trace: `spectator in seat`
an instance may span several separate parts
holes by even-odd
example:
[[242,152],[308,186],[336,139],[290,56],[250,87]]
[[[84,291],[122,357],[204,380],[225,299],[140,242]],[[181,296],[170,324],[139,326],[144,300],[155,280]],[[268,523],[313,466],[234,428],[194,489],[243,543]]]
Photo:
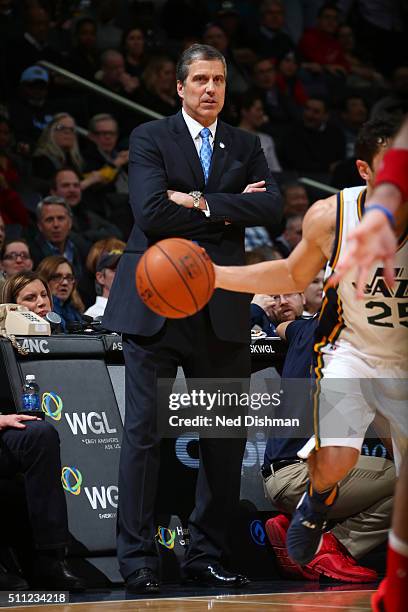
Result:
[[175,65],[173,60],[165,56],[158,56],[150,59],[143,73],[143,91],[140,91],[137,101],[151,109],[163,115],[168,116],[173,114],[179,107],[179,101],[175,85]]
[[86,265],[84,273],[78,285],[81,296],[87,308],[94,304],[97,296],[95,280],[96,268],[97,263],[103,252],[118,251],[123,252],[126,246],[125,242],[114,237],[109,237],[96,241],[90,249],[86,259]]
[[256,92],[261,98],[266,113],[271,123],[271,132],[278,139],[282,138],[287,128],[294,120],[298,119],[299,113],[298,109],[294,100],[280,90],[277,84],[277,78],[275,60],[271,58],[257,60],[253,66],[253,79]]
[[0,250],[0,274],[6,279],[18,273],[31,271],[33,267],[33,261],[29,250],[29,246],[27,242],[24,238],[19,238],[6,241],[2,250]]
[[38,232],[32,240],[29,240],[30,250],[35,266],[38,266],[42,259],[50,255],[63,255],[72,264],[77,278],[81,278],[83,267],[83,261],[85,260],[88,249],[87,244],[80,237],[76,236],[71,233],[72,225],[72,214],[71,209],[64,199],[54,196],[48,196],[38,203],[36,211]]
[[282,94],[286,95],[293,99],[299,109],[299,117],[300,115],[300,111],[304,106],[308,98],[307,92],[299,76],[299,62],[296,53],[292,50],[278,57],[277,62],[277,71],[276,82],[278,87]]
[[[21,563],[24,570],[24,577],[15,575],[0,566],[0,589],[6,591],[33,589],[68,591],[83,591],[86,587],[84,580],[73,573],[65,558],[69,535],[68,530],[67,510],[64,492],[61,485],[60,441],[56,428],[48,422],[35,416],[12,413],[7,415],[7,406],[3,404],[0,409],[3,414],[0,414],[0,478],[8,480],[23,479],[24,489],[22,494],[25,498],[22,504],[9,500],[0,511],[1,531],[1,541],[3,546],[9,537],[13,546],[18,542],[22,550]],[[12,506],[17,506],[18,517],[9,515]],[[16,524],[16,532],[10,528]],[[22,533],[27,537],[23,541]]]
[[8,83],[10,87],[10,94],[17,87],[21,74],[26,68],[35,64],[41,60],[46,60],[60,66],[64,65],[61,53],[49,44],[50,22],[50,18],[48,12],[38,4],[33,4],[25,11],[24,18],[24,33],[16,38],[14,42],[10,43],[6,51],[6,59],[8,79]]
[[113,235],[121,239],[121,232],[116,226],[110,223],[97,213],[87,209],[86,204],[82,199],[81,183],[80,176],[75,170],[68,168],[62,168],[56,172],[52,179],[50,192],[52,196],[61,197],[70,208],[72,224],[72,230],[84,240],[88,243],[88,247],[97,240],[108,237]]
[[295,214],[304,215],[311,204],[305,187],[299,181],[291,181],[282,185],[281,189],[284,201],[284,217]]
[[286,218],[286,223],[284,231],[279,237],[274,240],[274,246],[279,252],[283,258],[286,258],[300,241],[302,237],[302,227],[303,215],[291,215]]
[[73,40],[72,49],[68,57],[68,64],[71,71],[88,80],[93,81],[95,74],[99,68],[100,61],[99,52],[96,45],[97,26],[95,20],[88,16],[85,16],[75,21],[72,28],[72,38]]
[[[117,50],[110,49],[101,54],[101,68],[95,75],[95,80],[102,86],[110,91],[130,100],[136,100],[136,96],[139,96],[140,83],[138,78],[130,75],[126,70],[125,65],[125,61],[123,55]],[[132,110],[121,106],[119,115],[117,103],[99,95],[93,94],[89,96],[89,112],[90,116],[102,113],[107,113],[114,116],[117,115],[121,137],[127,138],[136,125],[143,120]]]
[[283,168],[288,170],[292,169],[301,173],[312,174],[327,174],[336,163],[343,159],[345,154],[345,140],[342,131],[336,126],[328,122],[329,112],[327,102],[322,98],[312,97],[305,103],[302,120],[293,124],[287,131],[278,151]]
[[308,315],[313,316],[320,310],[321,306],[323,293],[324,277],[324,270],[321,270],[317,276],[313,280],[310,284],[304,291],[304,310],[303,315],[306,316]]
[[351,88],[368,90],[370,87],[370,94],[377,93],[385,86],[384,77],[368,62],[366,58],[361,57],[356,51],[355,38],[354,32],[350,26],[346,24],[342,24],[338,29],[337,36],[339,42],[343,50],[344,56],[350,68],[350,72],[347,78],[347,86]]
[[299,44],[299,50],[305,62],[302,66],[314,70],[318,67],[322,67],[326,70],[336,75],[346,75],[349,71],[350,67],[345,57],[343,49],[337,38],[337,32],[340,21],[340,16],[339,11],[334,3],[325,3],[319,11],[317,23],[316,27],[307,29],[304,34]]
[[349,95],[342,101],[339,125],[344,135],[346,148],[345,152],[345,156],[347,159],[355,156],[354,148],[358,133],[363,125],[367,120],[368,116],[368,110],[366,102],[361,96],[355,95]]
[[224,55],[227,64],[228,80],[228,93],[233,95],[242,94],[248,90],[250,85],[250,81],[249,76],[243,66],[239,64],[230,45],[230,41],[228,36],[224,29],[218,23],[209,23],[206,27],[203,34],[203,42],[214,47]]
[[259,328],[269,337],[277,336],[276,331],[276,325],[277,321],[274,312],[273,307],[275,304],[275,300],[273,296],[262,294],[255,294],[250,305],[250,311],[251,315],[250,320],[251,330],[255,325]]
[[33,153],[37,142],[43,131],[52,120],[54,113],[54,105],[49,99],[49,75],[47,71],[40,66],[30,66],[23,71],[20,77],[20,81],[17,95],[8,106],[10,121],[13,126],[16,140],[22,152]]
[[61,325],[64,332],[67,332],[67,323],[83,321],[81,315],[84,311],[84,306],[81,298],[76,288],[76,280],[73,268],[69,261],[64,256],[54,255],[42,260],[37,269],[37,272],[42,275],[49,285],[53,299],[53,309],[62,319]]
[[27,271],[21,272],[21,271],[8,278],[0,288],[0,303],[9,303],[16,304],[27,307],[31,311],[43,317],[53,309],[53,302],[50,289],[44,277],[38,272]]
[[123,56],[120,52],[113,49],[109,49],[104,52],[101,57],[101,69],[96,73],[95,78],[101,85],[109,90],[125,97],[133,96],[140,84],[138,78],[130,75],[125,69],[125,61]]
[[269,121],[265,114],[263,104],[261,99],[257,92],[249,91],[242,95],[239,101],[239,122],[238,127],[257,134],[260,140],[261,144],[269,169],[273,172],[281,172],[281,167],[276,154],[275,145],[271,136],[262,131],[262,127]]
[[13,224],[17,224],[24,227],[28,225],[29,221],[29,215],[19,194],[16,190],[19,182],[19,175],[13,158],[10,152],[11,134],[9,122],[5,119],[0,117],[0,211],[6,225]]
[[260,25],[256,32],[254,39],[255,50],[261,58],[276,58],[281,56],[294,50],[295,46],[289,35],[283,30],[285,18],[285,11],[284,2],[277,0],[265,0],[260,7]]
[[140,80],[148,62],[148,56],[146,52],[144,31],[138,27],[132,27],[124,32],[122,40],[122,47],[125,60],[125,68],[128,74],[139,79]]
[[94,318],[103,316],[110,292],[111,287],[115,276],[116,269],[124,250],[117,249],[102,253],[96,265],[95,280],[97,296],[96,301],[92,306],[85,311],[85,314]]
[[48,191],[50,181],[57,170],[63,167],[69,167],[74,168],[77,172],[82,173],[84,165],[83,159],[80,151],[76,131],[75,119],[66,113],[59,113],[54,116],[52,120],[43,131],[33,156],[32,165],[32,171],[34,176],[42,180],[43,192]]
[[128,184],[127,167],[129,155],[127,149],[123,150],[117,148],[119,133],[117,122],[112,115],[106,113],[102,113],[92,117],[89,123],[89,138],[92,144],[85,153],[85,173],[93,171],[99,171],[104,180],[96,189],[98,191],[107,187],[123,193],[128,193]]

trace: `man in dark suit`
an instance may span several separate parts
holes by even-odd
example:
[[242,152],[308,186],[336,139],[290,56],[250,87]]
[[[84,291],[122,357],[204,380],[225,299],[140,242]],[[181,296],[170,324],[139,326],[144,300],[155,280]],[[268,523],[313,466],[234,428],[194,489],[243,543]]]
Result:
[[[129,192],[135,223],[126,250],[119,264],[104,317],[104,327],[123,333],[123,346],[126,368],[126,415],[119,476],[118,551],[120,566],[128,590],[134,592],[158,591],[157,553],[154,541],[154,511],[159,465],[159,439],[156,423],[157,382],[159,378],[175,379],[178,364],[182,366],[187,378],[250,378],[249,333],[249,298],[242,295],[217,290],[206,309],[189,318],[176,320],[157,316],[145,307],[136,294],[134,277],[136,265],[146,248],[161,239],[176,236],[191,239],[203,246],[216,263],[244,264],[244,230],[246,226],[272,225],[281,222],[281,204],[279,192],[270,174],[258,139],[255,135],[230,127],[217,119],[224,103],[226,80],[225,60],[221,53],[206,45],[194,45],[183,53],[177,67],[177,87],[183,108],[177,115],[139,126],[131,135],[129,158]],[[227,548],[226,535],[239,500],[241,465],[246,441],[241,438],[230,439],[200,439],[200,461],[194,509],[189,520],[190,542],[183,566],[183,575],[203,585],[240,586],[247,582],[246,577],[227,572],[219,563]]]

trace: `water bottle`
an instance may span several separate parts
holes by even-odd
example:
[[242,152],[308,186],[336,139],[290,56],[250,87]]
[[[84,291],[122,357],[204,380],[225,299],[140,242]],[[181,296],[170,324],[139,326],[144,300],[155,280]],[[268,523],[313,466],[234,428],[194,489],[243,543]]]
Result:
[[21,412],[27,414],[32,414],[38,417],[41,412],[40,394],[39,387],[35,379],[35,375],[29,374],[25,376],[25,383],[23,387],[22,402],[22,408]]

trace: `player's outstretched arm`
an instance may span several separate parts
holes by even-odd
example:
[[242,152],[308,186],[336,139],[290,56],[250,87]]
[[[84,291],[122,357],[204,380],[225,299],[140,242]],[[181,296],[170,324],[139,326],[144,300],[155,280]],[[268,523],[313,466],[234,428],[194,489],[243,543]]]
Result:
[[280,294],[302,292],[310,283],[326,262],[327,258],[324,254],[322,248],[332,225],[332,209],[325,204],[326,200],[313,205],[306,214],[303,223],[303,232],[302,239],[287,259],[272,261],[246,266],[215,266],[215,286],[219,288],[246,293]]

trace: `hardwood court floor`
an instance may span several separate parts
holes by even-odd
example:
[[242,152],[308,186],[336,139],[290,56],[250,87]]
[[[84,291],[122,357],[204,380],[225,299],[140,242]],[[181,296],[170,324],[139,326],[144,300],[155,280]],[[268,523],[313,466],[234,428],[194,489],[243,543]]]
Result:
[[[12,611],[25,610],[55,612],[201,612],[212,610],[223,612],[318,612],[367,612],[371,611],[370,598],[373,591],[363,590],[331,590],[312,592],[292,592],[233,595],[217,595],[190,597],[177,596],[168,598],[102,600],[96,601],[89,597],[86,602],[78,601],[63,605],[32,606],[26,607],[13,607]],[[123,590],[115,595],[124,595]]]

